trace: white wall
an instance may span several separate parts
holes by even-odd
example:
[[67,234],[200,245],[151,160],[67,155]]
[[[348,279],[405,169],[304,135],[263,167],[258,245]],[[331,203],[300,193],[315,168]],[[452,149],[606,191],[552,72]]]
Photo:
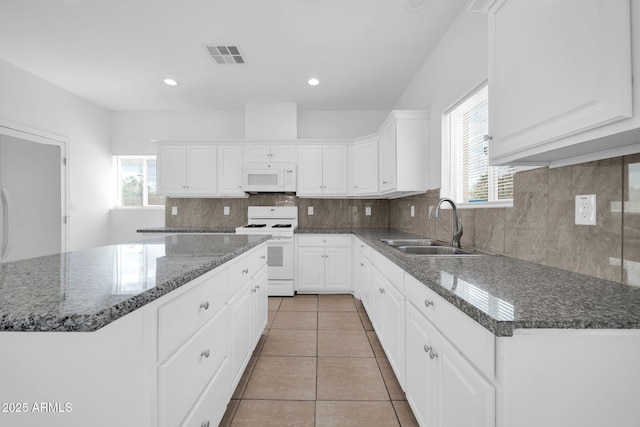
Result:
[[395,104],[393,109],[425,109],[430,111],[429,136],[428,188],[432,189],[441,187],[441,125],[442,113],[462,97],[488,78],[488,21],[486,13],[470,12],[464,10],[457,18]]
[[155,145],[149,140],[192,139],[244,139],[244,110],[219,110],[215,111],[167,112],[114,112],[111,116],[111,150],[114,155],[150,155],[155,154]]
[[360,137],[375,133],[391,111],[388,110],[298,110],[298,139],[351,139]]
[[67,138],[69,150],[70,201],[77,201],[78,211],[71,211],[70,234],[70,250],[74,250],[97,246],[107,243],[109,239],[109,212],[112,190],[112,162],[109,144],[109,112],[79,97],[4,61],[0,60],[0,119]]

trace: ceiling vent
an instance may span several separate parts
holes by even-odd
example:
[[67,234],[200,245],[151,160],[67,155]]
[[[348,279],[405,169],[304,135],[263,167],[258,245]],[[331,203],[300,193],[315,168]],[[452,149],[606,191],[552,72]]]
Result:
[[221,64],[242,64],[246,63],[246,62],[239,47],[236,45],[225,45],[212,44],[204,46],[210,56],[216,63]]

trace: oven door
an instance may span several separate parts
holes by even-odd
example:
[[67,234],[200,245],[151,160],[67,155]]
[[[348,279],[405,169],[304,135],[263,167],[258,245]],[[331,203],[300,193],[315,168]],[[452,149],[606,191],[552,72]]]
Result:
[[268,273],[268,280],[294,280],[294,241],[293,237],[277,237],[268,241],[268,253],[267,257]]
[[284,181],[284,171],[281,167],[263,164],[253,165],[255,164],[245,164],[244,175],[243,190],[247,192],[263,192],[268,191],[277,192],[285,190]]

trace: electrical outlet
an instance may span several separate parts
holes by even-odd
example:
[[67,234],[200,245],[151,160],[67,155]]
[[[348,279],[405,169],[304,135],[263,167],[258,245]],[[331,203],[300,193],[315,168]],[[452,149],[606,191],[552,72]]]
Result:
[[365,207],[365,215],[367,216],[371,216],[371,207]]
[[310,216],[314,215],[314,210],[313,206],[309,206],[308,209],[308,215],[310,215]]
[[596,225],[596,197],[595,193],[590,195],[579,195],[575,196],[575,225]]
[[173,215],[177,215],[177,206],[172,206],[171,210],[171,214]]
[[223,214],[226,215],[230,215],[230,207],[228,206],[224,206],[223,209]]
[[410,215],[411,217],[415,217],[415,206],[410,206]]

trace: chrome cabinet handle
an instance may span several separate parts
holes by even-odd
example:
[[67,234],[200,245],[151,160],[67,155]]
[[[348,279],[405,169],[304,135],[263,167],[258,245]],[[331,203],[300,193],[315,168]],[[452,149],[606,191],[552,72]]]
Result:
[[256,289],[260,289],[260,285],[256,285]]
[[365,264],[364,263],[360,263],[360,265],[362,268]]
[[484,135],[483,139],[484,141],[488,141],[492,140],[492,136],[488,135]]
[[427,308],[430,306],[434,305],[434,302],[430,300],[426,299],[425,299],[424,303]]
[[385,293],[385,289],[383,288],[379,288],[379,292],[382,294]]
[[248,268],[247,269],[243,269],[242,272],[242,274],[248,274],[249,271]]
[[200,308],[206,310],[208,310],[209,306],[209,302],[207,301],[205,302],[200,304]]
[[261,257],[262,260],[266,259],[266,257],[267,256],[263,255]]
[[201,427],[210,427],[210,422],[208,419],[206,422],[202,422],[201,425]]
[[388,182],[386,181],[382,181],[383,184],[388,184]]
[[210,350],[208,349],[202,351],[200,356],[202,357],[209,358],[210,354]]
[[424,350],[429,356],[431,360],[438,358],[438,353],[433,351],[433,347],[425,344],[423,348],[424,348]]

